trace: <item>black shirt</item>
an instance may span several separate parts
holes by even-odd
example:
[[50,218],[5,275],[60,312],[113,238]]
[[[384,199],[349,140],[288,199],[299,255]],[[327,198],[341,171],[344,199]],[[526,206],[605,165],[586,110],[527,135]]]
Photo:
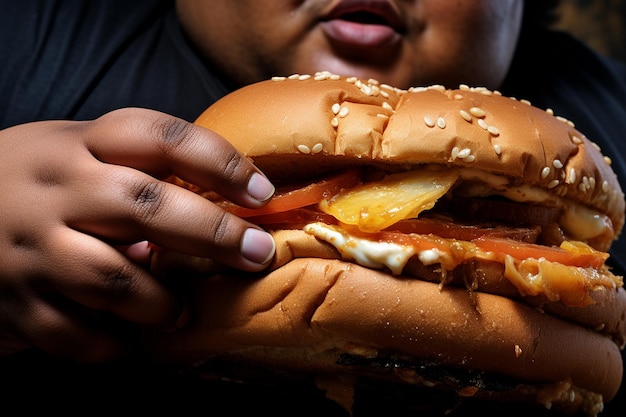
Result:
[[2,41],[0,79],[0,128],[28,121],[51,119],[92,119],[116,108],[132,106],[147,107],[192,120],[214,100],[227,93],[226,89],[198,58],[184,38],[175,16],[173,1],[169,0],[22,0],[1,0],[0,5],[0,37]]

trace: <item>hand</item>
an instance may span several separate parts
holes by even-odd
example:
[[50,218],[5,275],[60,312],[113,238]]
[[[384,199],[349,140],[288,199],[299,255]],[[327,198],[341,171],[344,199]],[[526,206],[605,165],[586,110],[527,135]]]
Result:
[[205,189],[214,191],[242,206],[259,207],[272,196],[274,188],[252,163],[236,151],[225,139],[206,129],[158,112],[141,109],[121,109],[89,122],[51,121],[28,123],[0,131],[0,353],[11,353],[31,347],[81,361],[101,361],[116,358],[128,350],[131,339],[129,331],[136,325],[167,327],[183,326],[187,315],[184,302],[153,277],[142,263],[147,257],[147,241],[176,251],[213,259],[246,271],[262,270],[273,255],[274,243],[268,234],[190,191],[161,180],[173,174]]

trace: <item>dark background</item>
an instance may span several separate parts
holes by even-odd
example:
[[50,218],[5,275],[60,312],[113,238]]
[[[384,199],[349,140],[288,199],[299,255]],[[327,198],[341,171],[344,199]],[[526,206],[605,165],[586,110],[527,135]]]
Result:
[[556,27],[568,31],[602,54],[616,58],[626,63],[626,1],[620,0],[561,0],[561,5],[559,10],[560,20]]

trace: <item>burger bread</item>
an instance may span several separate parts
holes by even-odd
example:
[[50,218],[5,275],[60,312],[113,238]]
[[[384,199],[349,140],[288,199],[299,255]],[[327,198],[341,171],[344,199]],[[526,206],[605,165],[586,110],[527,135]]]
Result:
[[280,370],[292,375],[310,375],[329,396],[351,410],[354,390],[365,381],[431,390],[452,390],[457,397],[535,404],[572,413],[597,415],[620,387],[623,369],[621,351],[626,341],[626,298],[622,277],[613,274],[607,262],[609,249],[624,225],[624,194],[606,156],[569,121],[519,100],[482,88],[446,89],[440,86],[402,90],[367,80],[322,73],[267,80],[235,91],[208,108],[195,122],[227,138],[278,186],[278,193],[266,207],[254,210],[239,207],[177,178],[171,179],[273,233],[278,253],[267,271],[256,275],[231,270],[209,259],[192,258],[166,250],[155,250],[151,269],[167,278],[180,273],[203,276],[187,282],[197,318],[187,330],[151,339],[150,347],[158,359],[209,372],[217,364]]

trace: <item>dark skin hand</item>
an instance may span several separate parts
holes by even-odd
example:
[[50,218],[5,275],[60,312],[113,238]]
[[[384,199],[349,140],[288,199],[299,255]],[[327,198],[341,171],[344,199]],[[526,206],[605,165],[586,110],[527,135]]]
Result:
[[222,137],[203,128],[155,111],[140,109],[120,109],[88,122],[51,121],[23,124],[0,132],[0,255],[0,353],[8,354],[32,347],[56,355],[89,362],[117,358],[129,349],[128,326],[120,326],[120,322],[170,329],[184,326],[190,317],[185,303],[151,275],[145,265],[148,255],[147,241],[176,251],[214,259],[247,272],[264,269],[274,253],[274,243],[270,236],[255,226],[224,211],[200,196],[162,180],[173,174],[209,190],[213,190],[238,204],[249,207],[260,207],[272,196],[274,188],[248,159],[242,156]]

